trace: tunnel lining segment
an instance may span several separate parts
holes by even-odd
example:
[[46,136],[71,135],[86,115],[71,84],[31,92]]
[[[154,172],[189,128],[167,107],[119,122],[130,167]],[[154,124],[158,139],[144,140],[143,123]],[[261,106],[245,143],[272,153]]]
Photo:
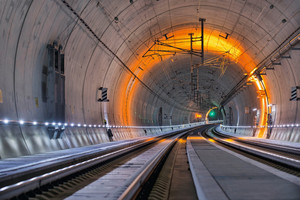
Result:
[[[153,94],[163,101],[165,103],[169,102],[168,101],[164,99],[159,95],[155,92],[138,77],[137,76],[121,59],[121,58],[114,53],[106,44],[102,41],[90,27],[80,16],[65,0],[61,0],[64,5],[80,20],[83,24],[97,40],[100,43],[115,57],[113,58],[116,58],[127,71],[131,74],[147,89]],[[183,110],[184,109],[177,107],[179,106],[173,106],[181,110]],[[185,110],[187,110],[186,108]],[[190,111],[189,109],[188,111]]]
[[271,65],[274,61],[278,59],[278,56],[281,56],[295,45],[299,43],[299,39],[296,38],[300,36],[300,27],[294,32],[286,39],[262,61],[256,66],[254,71],[251,73],[242,78],[238,83],[225,97],[222,101],[220,105],[225,106],[234,96],[247,82],[252,75],[254,74],[259,75],[261,71]]

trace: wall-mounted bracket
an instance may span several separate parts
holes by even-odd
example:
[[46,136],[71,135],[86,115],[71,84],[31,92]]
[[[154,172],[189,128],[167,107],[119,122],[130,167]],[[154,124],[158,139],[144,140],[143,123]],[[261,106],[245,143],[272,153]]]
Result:
[[226,32],[225,34],[227,35],[224,36],[220,34],[219,33],[219,37],[221,37],[225,39],[228,39],[228,37],[230,34]]
[[292,47],[291,50],[300,50],[300,47]]
[[281,65],[281,62],[272,62],[272,65]]
[[52,139],[61,139],[63,135],[65,129],[64,127],[60,128],[62,127],[48,127],[47,129],[49,138]]
[[291,56],[289,55],[281,55],[280,58],[289,59],[291,59]]
[[275,68],[273,67],[267,67],[264,69],[269,70],[275,70]]

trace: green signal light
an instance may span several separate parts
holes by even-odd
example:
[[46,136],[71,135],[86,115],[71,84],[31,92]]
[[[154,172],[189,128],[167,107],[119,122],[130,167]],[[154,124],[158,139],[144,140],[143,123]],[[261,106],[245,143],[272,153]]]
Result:
[[216,113],[215,112],[213,109],[209,114],[210,117],[214,117]]

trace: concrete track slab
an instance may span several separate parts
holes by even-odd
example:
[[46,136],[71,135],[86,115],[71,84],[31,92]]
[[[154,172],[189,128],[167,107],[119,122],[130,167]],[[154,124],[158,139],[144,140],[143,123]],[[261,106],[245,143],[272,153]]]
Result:
[[[192,146],[198,158],[203,165],[217,184],[215,186],[220,188],[229,199],[234,199],[238,200],[247,199],[286,199],[300,199],[300,186],[279,177],[269,172],[247,162],[227,152],[221,150],[205,140],[203,137],[197,136],[193,136],[190,140]],[[207,199],[211,199],[209,195],[206,195]]]

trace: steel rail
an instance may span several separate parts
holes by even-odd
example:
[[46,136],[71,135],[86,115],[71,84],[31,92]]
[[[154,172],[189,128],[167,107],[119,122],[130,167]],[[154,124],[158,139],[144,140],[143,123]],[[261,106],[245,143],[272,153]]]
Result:
[[[270,160],[274,162],[276,162],[283,165],[291,167],[295,169],[300,170],[300,160],[293,159],[288,157],[273,153],[261,150],[236,144],[223,140],[219,138],[213,137],[214,140],[220,143],[242,151],[248,153],[249,153],[258,157]],[[211,132],[211,131],[212,130],[208,131]],[[210,135],[208,134],[207,134],[208,136]]]
[[260,141],[256,141],[249,139],[245,140],[243,139],[239,139],[239,138],[227,135],[225,135],[219,132],[214,129],[212,131],[216,134],[222,137],[234,139],[236,141],[247,144],[258,146],[265,148],[274,150],[279,151],[286,153],[297,155],[300,155],[300,148],[287,146],[283,145],[269,143]]
[[154,157],[154,159],[147,162],[149,163],[145,164],[146,166],[146,168],[142,169],[142,170],[139,174],[132,182],[122,194],[118,199],[121,200],[129,200],[133,198],[145,182],[155,169],[157,165],[161,162],[164,156],[166,155],[176,142],[178,138],[190,131],[185,131],[178,136],[158,153],[158,155]]
[[0,188],[0,199],[10,199],[34,190],[41,187],[81,171],[91,167],[127,154],[141,148],[158,141],[161,139],[169,137],[195,128],[196,127],[190,127],[183,130],[179,130],[163,135],[155,137],[153,140],[140,143],[111,152],[107,153],[108,154],[98,156],[70,165],[41,174],[35,176],[4,187]]

